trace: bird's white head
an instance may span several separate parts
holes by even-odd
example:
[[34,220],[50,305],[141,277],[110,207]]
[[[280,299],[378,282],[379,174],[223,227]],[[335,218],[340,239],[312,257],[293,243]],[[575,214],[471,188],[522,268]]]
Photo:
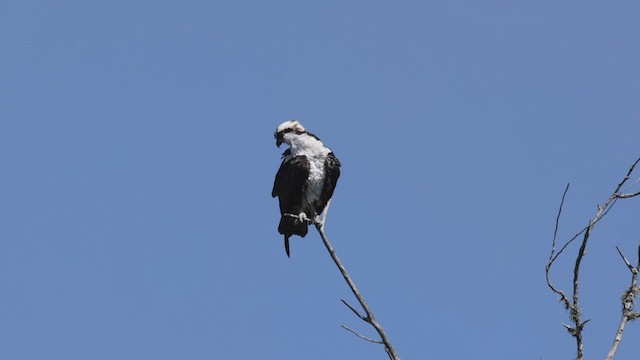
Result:
[[305,129],[297,120],[288,120],[279,125],[274,133],[274,136],[276,140],[276,144],[279,148],[282,143],[286,143],[290,144],[290,135],[286,134],[299,135],[307,132]]

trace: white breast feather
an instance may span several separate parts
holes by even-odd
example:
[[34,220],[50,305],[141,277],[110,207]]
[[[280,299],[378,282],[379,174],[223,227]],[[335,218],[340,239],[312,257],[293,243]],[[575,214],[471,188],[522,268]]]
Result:
[[324,159],[320,160],[321,159],[314,158],[310,163],[310,171],[308,180],[307,195],[307,200],[311,202],[319,200],[320,196],[324,183]]
[[320,141],[313,137],[306,134],[299,135],[295,134],[288,134],[284,136],[289,137],[292,157],[305,155],[310,163],[310,169],[307,190],[307,200],[311,202],[319,200],[323,188],[325,175],[324,164],[327,155],[332,151]]

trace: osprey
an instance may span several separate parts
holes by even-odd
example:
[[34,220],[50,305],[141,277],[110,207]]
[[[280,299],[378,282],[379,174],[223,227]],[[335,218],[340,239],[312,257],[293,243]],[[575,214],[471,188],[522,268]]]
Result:
[[321,223],[324,219],[320,220],[320,215],[325,209],[332,196],[340,174],[340,163],[331,150],[321,142],[318,137],[306,131],[298,121],[290,120],[279,125],[274,134],[278,148],[283,142],[290,146],[282,155],[283,160],[276,175],[272,192],[272,197],[278,197],[281,216],[278,228],[279,233],[284,235],[284,239],[286,254],[290,257],[289,244],[289,238],[293,235],[305,236],[308,231],[308,223]]

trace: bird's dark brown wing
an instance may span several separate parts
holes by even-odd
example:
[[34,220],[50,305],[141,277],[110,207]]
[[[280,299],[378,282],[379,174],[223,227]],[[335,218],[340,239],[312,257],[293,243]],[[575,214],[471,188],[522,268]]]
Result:
[[297,205],[302,204],[302,200],[306,190],[306,185],[310,169],[310,165],[306,156],[297,156],[287,161],[283,161],[276,175],[272,192],[272,197],[278,196],[282,205],[284,199],[286,203],[296,203]]
[[278,229],[279,233],[284,235],[285,249],[288,257],[290,255],[289,250],[289,237],[292,235],[306,236],[308,229],[308,225],[304,222],[297,221],[297,219],[291,216],[285,216],[284,214],[298,215],[304,210],[304,198],[306,191],[306,185],[310,170],[310,165],[306,156],[299,156],[282,163],[276,175],[272,192],[272,197],[279,197],[279,202],[281,217]]
[[318,214],[322,212],[331,198],[334,192],[338,179],[340,175],[340,169],[341,163],[335,156],[332,151],[327,157],[324,164],[325,174],[325,179],[316,210]]

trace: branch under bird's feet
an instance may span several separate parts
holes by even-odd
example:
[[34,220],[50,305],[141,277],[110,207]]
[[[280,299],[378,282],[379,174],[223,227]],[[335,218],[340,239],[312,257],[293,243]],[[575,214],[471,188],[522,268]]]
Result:
[[333,199],[329,199],[325,207],[322,212],[321,216],[321,220],[317,220],[321,227],[323,230],[324,226],[330,205],[331,205],[331,200]]
[[283,216],[286,216],[294,218],[297,222],[301,223],[305,223],[309,225],[319,225],[323,229],[326,217],[326,208],[321,215],[315,215],[313,219],[311,219],[303,212],[297,215],[288,213],[283,214]]
[[283,216],[291,217],[295,219],[296,221],[300,223],[315,224],[316,220],[309,219],[305,213],[303,211],[299,214],[284,213]]

